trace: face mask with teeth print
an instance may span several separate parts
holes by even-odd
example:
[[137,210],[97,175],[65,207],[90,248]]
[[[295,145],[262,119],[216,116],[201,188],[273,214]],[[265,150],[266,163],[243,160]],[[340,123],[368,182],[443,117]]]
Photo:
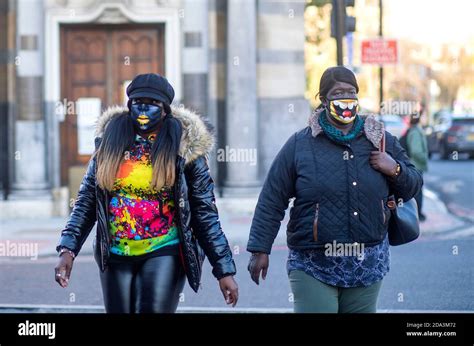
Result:
[[354,121],[357,114],[359,108],[358,103],[358,98],[350,99],[344,98],[346,99],[337,99],[329,100],[329,112],[332,118],[338,122],[342,124],[348,124]]

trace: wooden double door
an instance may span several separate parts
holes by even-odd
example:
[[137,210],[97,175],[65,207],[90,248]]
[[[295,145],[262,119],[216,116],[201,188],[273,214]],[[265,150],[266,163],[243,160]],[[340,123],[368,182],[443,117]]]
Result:
[[84,166],[90,158],[90,144],[84,146],[84,141],[90,142],[90,131],[81,129],[82,120],[78,122],[78,99],[92,105],[92,110],[96,110],[99,103],[102,110],[110,105],[125,104],[125,89],[128,82],[138,74],[150,72],[164,74],[164,26],[159,24],[152,25],[65,25],[61,27],[61,102],[67,111],[60,126],[61,144],[61,186],[70,184],[71,168]]

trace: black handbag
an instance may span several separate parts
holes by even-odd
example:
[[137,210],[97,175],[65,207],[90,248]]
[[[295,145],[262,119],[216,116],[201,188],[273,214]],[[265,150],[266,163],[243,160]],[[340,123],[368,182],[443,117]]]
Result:
[[391,195],[387,204],[391,212],[391,216],[389,220],[388,229],[389,244],[393,246],[402,245],[410,242],[418,238],[420,233],[418,215],[418,210],[416,200],[413,198],[405,202],[400,202],[398,205],[395,200],[395,196]]
[[[416,200],[413,198],[407,201],[403,201],[397,202],[395,197],[393,194],[388,197],[387,206],[391,213],[388,226],[388,236],[390,245],[395,246],[406,244],[418,238],[420,233],[418,211]],[[385,152],[385,135],[383,135],[381,140],[379,149],[381,152]]]

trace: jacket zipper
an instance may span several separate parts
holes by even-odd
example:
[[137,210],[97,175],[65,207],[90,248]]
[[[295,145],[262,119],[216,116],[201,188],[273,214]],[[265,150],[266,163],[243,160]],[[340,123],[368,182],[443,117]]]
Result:
[[319,209],[319,203],[316,203],[315,207],[315,211],[313,223],[313,237],[315,241],[318,241],[318,227]]
[[179,232],[178,233],[180,240],[180,251],[182,263],[184,268],[186,268],[186,266],[184,258],[184,249],[183,245],[184,239],[182,228],[182,224],[181,219],[179,207],[179,202],[177,199],[179,187],[179,177],[180,175],[179,166],[177,163],[176,176],[176,183],[174,187],[174,192],[173,196],[175,208],[175,215],[177,218],[177,224],[179,228]]
[[[105,216],[106,218],[103,232],[105,232],[103,241],[105,242],[105,251],[109,252],[110,250],[110,239],[108,226],[109,222],[109,209],[108,211],[109,205],[109,198],[107,189],[104,190],[105,200]],[[106,265],[107,260],[105,260],[105,257],[109,258],[109,253],[105,254],[105,253],[102,254],[104,268]]]
[[[178,222],[178,226],[180,229],[180,234],[181,234],[180,238],[183,243],[185,242],[184,235],[184,224],[182,220],[181,207],[179,203],[181,199],[180,193],[181,187],[180,189],[179,181],[181,174],[180,164],[178,164],[178,168],[176,176],[178,177],[178,183],[175,184],[175,190],[174,197],[175,205],[177,206],[176,211]],[[187,251],[192,253],[191,254],[195,260],[195,263],[198,264],[198,276],[201,277],[201,269],[199,265],[200,262],[197,255],[192,251]],[[184,259],[184,255],[183,251],[186,249],[183,245],[181,248],[182,259],[184,267],[186,267]],[[199,279],[198,286],[201,287],[201,283]]]
[[[105,269],[106,263],[104,250],[110,251],[110,244],[108,232],[108,221],[109,217],[108,212],[108,194],[106,189],[101,189],[96,182],[95,186],[96,192],[96,197],[98,188],[104,194],[105,204],[105,215],[106,218],[105,223],[105,230],[101,231],[106,233],[99,234],[98,241],[95,246],[99,247],[100,253],[101,269]],[[97,167],[95,172],[97,174]],[[108,258],[108,253],[107,256]]]
[[184,238],[183,223],[181,219],[181,212],[179,204],[178,193],[180,189],[179,182],[181,174],[181,171],[179,167],[179,163],[178,162],[176,173],[176,183],[174,187],[174,192],[173,196],[175,208],[175,215],[177,220],[177,224],[179,229],[179,233],[178,231],[180,242],[179,246],[180,252],[181,262],[185,271],[187,271],[186,262],[184,258]]

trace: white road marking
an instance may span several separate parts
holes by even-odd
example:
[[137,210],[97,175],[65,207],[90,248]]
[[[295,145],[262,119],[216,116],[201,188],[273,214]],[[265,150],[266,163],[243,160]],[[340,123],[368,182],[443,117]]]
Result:
[[[47,312],[68,313],[73,313],[77,311],[95,313],[104,313],[104,307],[100,305],[56,305],[38,304],[34,305],[24,304],[0,304],[0,313],[4,310],[8,310],[12,312],[27,313],[38,312],[42,313]],[[293,313],[293,309],[289,308],[239,308],[203,307],[184,307],[178,307],[178,313]],[[434,310],[412,309],[379,309],[376,313],[474,313],[474,310]]]

